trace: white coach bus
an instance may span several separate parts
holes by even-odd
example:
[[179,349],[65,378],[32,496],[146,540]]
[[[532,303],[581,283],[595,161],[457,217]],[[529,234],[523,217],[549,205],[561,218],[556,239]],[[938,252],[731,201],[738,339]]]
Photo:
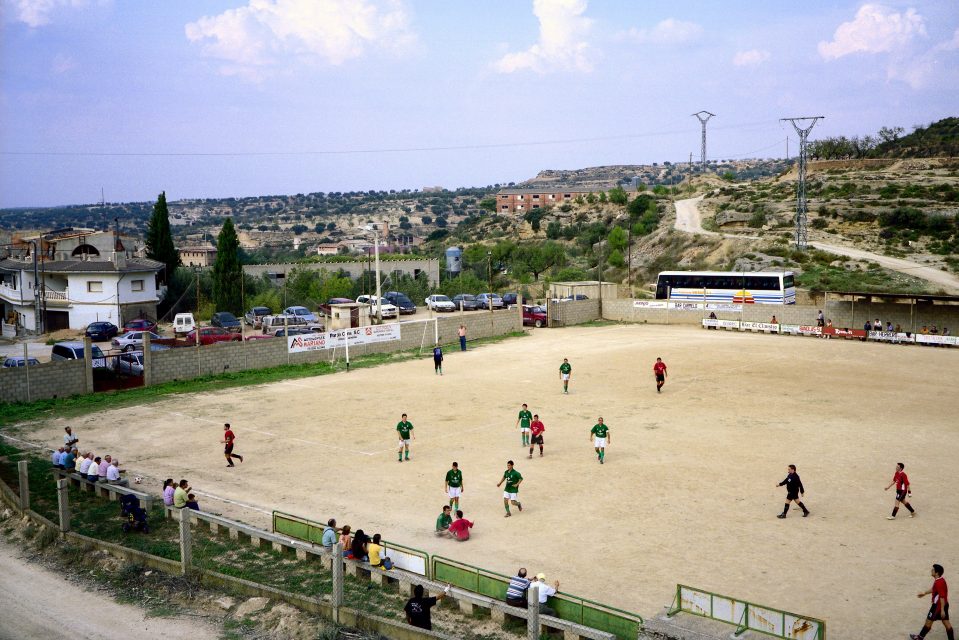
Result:
[[794,277],[794,273],[790,271],[780,272],[724,272],[702,271],[665,271],[658,274],[656,298],[680,301],[743,304],[795,304],[796,300]]

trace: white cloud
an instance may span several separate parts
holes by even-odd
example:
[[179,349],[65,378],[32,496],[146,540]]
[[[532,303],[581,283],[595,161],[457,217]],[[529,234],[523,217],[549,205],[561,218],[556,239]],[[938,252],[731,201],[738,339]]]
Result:
[[248,0],[248,4],[213,16],[205,16],[185,26],[186,37],[192,42],[202,43],[204,53],[225,62],[221,70],[225,73],[257,77],[267,70],[295,58],[312,64],[323,63],[337,65],[359,57],[372,48],[399,50],[409,47],[417,39],[411,29],[408,12],[401,0]]
[[736,66],[757,66],[770,59],[771,55],[770,52],[763,50],[753,49],[746,51],[740,51],[735,54],[733,58],[733,64]]
[[87,4],[87,0],[11,0],[12,12],[16,19],[32,27],[38,27],[51,23],[51,14],[63,7],[81,7]]
[[72,56],[65,54],[57,54],[54,58],[51,65],[53,71],[58,74],[62,74],[71,71],[79,66],[76,60]]
[[917,36],[926,36],[925,19],[911,7],[902,14],[877,4],[864,4],[857,12],[853,21],[843,23],[837,28],[831,42],[822,41],[818,45],[819,54],[826,60],[833,59],[856,53],[874,53],[893,52],[901,49],[907,45]]
[[959,50],[959,28],[957,28],[953,35],[952,39],[938,44],[935,48],[936,51],[946,51]]
[[650,29],[638,29],[634,27],[620,35],[625,38],[646,44],[666,45],[687,43],[698,39],[703,34],[703,27],[696,23],[683,21],[672,18],[667,18]]
[[560,69],[569,69],[586,72],[592,71],[591,49],[586,37],[593,21],[582,16],[588,6],[586,0],[533,0],[533,11],[540,24],[539,40],[524,51],[508,53],[495,62],[494,68],[501,73],[510,73],[526,69],[540,73]]

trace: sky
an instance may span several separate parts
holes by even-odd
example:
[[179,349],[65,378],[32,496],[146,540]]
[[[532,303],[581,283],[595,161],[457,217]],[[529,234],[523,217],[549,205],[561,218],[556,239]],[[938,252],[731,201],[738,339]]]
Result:
[[881,126],[914,127],[959,114],[959,4],[954,0],[859,2],[840,0],[708,2],[585,0],[201,0],[0,0],[0,208],[98,203],[102,193],[107,202],[150,201],[164,190],[169,200],[380,189],[480,186],[526,180],[541,170],[688,160],[700,156],[701,123],[691,114],[705,110],[716,115],[707,123],[708,158],[785,157],[796,153],[796,133],[780,118],[822,115],[809,137],[874,134]]

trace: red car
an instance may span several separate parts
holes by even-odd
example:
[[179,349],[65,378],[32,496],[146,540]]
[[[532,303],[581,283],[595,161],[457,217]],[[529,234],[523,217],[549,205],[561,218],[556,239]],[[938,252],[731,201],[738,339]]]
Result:
[[140,318],[140,319],[131,320],[123,325],[123,332],[136,331],[144,331],[158,333],[157,323],[147,319]]
[[[201,345],[208,345],[219,342],[237,341],[241,341],[241,335],[219,327],[199,327],[200,335],[199,339]],[[186,336],[186,340],[195,344],[197,339],[196,330],[189,332]]]
[[522,309],[524,325],[531,325],[539,328],[547,325],[547,315],[546,311],[543,307],[530,305],[523,305]]

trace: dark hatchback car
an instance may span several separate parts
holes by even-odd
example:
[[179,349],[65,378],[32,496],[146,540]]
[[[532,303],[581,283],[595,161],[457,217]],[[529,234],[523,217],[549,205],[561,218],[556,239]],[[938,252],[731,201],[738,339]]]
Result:
[[148,319],[142,318],[129,321],[125,323],[123,328],[124,332],[135,331],[148,331],[156,333],[159,333],[157,323]]
[[382,296],[385,298],[392,304],[398,308],[401,315],[412,314],[416,314],[416,307],[415,305],[406,294],[399,292],[387,292]]
[[99,342],[108,341],[117,336],[119,331],[118,327],[112,323],[104,321],[98,321],[88,325],[85,331],[85,336],[90,337],[92,341]]
[[212,315],[211,324],[214,326],[226,329],[232,332],[241,332],[241,323],[231,312],[217,312]]
[[519,302],[522,302],[517,293],[504,293],[501,297],[505,306],[509,307],[515,305]]

